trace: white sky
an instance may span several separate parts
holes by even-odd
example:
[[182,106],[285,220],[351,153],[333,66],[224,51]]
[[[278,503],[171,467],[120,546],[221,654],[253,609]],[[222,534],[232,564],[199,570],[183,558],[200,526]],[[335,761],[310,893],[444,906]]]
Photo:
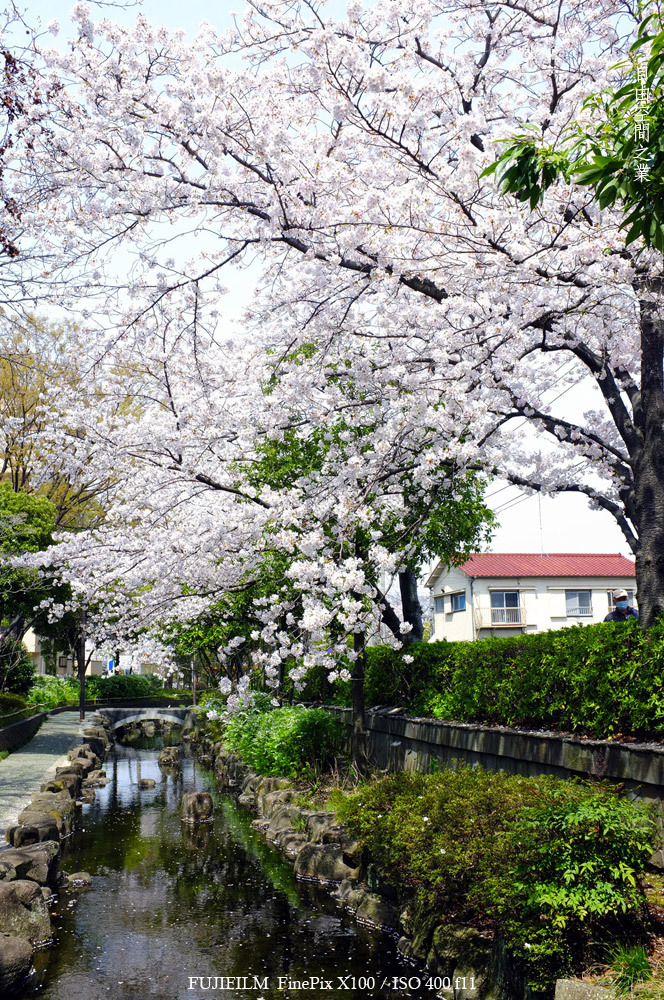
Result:
[[[582,497],[570,494],[554,498],[525,497],[518,489],[496,480],[489,489],[488,495],[491,505],[499,514],[500,526],[495,533],[491,547],[493,551],[512,552],[621,552],[626,555],[631,554],[622,534],[611,517],[605,512],[590,510]],[[155,23],[184,29],[193,36],[201,21],[207,20],[220,30],[231,25],[232,13],[242,10],[243,0],[216,2],[208,0],[143,0],[138,4],[124,9],[108,5],[99,5],[98,14],[93,7],[92,18],[106,17],[130,25],[139,11]],[[72,3],[68,0],[31,0],[25,8],[27,21],[34,25],[39,17],[44,28],[53,17],[60,22],[62,39],[69,33],[67,27]],[[237,271],[237,282],[233,281],[233,292],[229,299],[229,316],[237,316],[251,297],[253,285],[250,274]],[[566,398],[559,404],[567,417],[573,419],[592,405],[592,398],[581,388],[566,394]],[[345,5],[341,0],[334,0],[328,5],[331,11],[342,11]],[[57,44],[51,37],[50,44]]]

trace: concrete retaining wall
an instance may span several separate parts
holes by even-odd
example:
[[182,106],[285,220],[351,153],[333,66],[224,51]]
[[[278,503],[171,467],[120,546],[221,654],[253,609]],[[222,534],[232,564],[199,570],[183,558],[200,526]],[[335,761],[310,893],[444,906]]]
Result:
[[[638,798],[651,801],[664,799],[664,746],[656,744],[620,743],[545,732],[533,732],[428,719],[409,718],[396,710],[367,711],[367,722],[371,759],[377,766],[390,770],[429,770],[434,762],[443,764],[455,759],[479,764],[490,770],[504,770],[522,775],[550,774],[562,777],[595,777],[624,782]],[[330,707],[350,729],[351,709]]]
[[0,731],[0,751],[8,750],[12,750],[20,746],[32,738],[36,733],[46,717],[47,713],[40,713],[3,727]]

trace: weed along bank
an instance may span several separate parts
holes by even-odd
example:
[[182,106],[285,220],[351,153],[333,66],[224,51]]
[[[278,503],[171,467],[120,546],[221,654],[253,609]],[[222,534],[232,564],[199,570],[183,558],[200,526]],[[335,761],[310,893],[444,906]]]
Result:
[[[646,869],[658,836],[652,810],[623,798],[606,785],[488,771],[459,763],[432,773],[376,773],[358,782],[343,766],[341,726],[331,713],[299,707],[248,712],[224,723],[206,708],[170,720],[100,709],[86,744],[74,748],[68,767],[42,789],[7,834],[11,842],[0,861],[0,961],[4,998],[56,1000],[134,1000],[145,995],[160,1000],[209,997],[266,1000],[321,995],[339,1000],[381,997],[390,1000],[516,1000],[552,997],[564,978],[577,986],[590,968],[611,988],[611,957],[618,948],[647,947],[659,933],[653,894],[664,888]],[[10,905],[23,912],[24,924],[8,924]],[[37,854],[44,870],[37,880]]]

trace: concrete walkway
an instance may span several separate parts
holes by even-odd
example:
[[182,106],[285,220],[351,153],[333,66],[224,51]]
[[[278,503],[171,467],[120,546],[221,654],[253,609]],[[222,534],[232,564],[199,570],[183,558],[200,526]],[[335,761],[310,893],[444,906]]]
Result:
[[13,752],[4,760],[0,761],[0,849],[8,844],[3,844],[6,828],[16,823],[19,813],[29,804],[31,794],[39,790],[41,785],[55,775],[55,769],[67,763],[67,752],[74,746],[81,742],[79,713],[78,709],[48,716],[35,736],[22,748]]

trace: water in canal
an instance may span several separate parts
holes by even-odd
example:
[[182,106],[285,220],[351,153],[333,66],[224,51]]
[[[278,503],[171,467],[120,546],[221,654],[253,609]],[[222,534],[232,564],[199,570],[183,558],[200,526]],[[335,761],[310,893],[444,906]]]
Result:
[[[251,827],[252,816],[217,791],[212,776],[200,770],[193,760],[184,758],[181,772],[161,771],[155,751],[115,747],[105,765],[111,783],[96,792],[96,802],[83,808],[80,829],[66,842],[61,863],[65,872],[88,871],[93,879],[91,888],[59,892],[53,907],[57,946],[37,954],[35,974],[20,999],[65,1000],[290,1000],[356,1000],[370,996],[435,998],[421,973],[421,988],[393,983],[393,977],[413,977],[416,971],[400,962],[392,938],[357,927],[326,893],[297,883],[290,867]],[[191,829],[180,823],[178,809],[183,791],[209,790],[215,798],[215,824]],[[139,792],[138,778],[155,778],[156,788]],[[247,983],[222,982],[229,977],[246,977]]]

